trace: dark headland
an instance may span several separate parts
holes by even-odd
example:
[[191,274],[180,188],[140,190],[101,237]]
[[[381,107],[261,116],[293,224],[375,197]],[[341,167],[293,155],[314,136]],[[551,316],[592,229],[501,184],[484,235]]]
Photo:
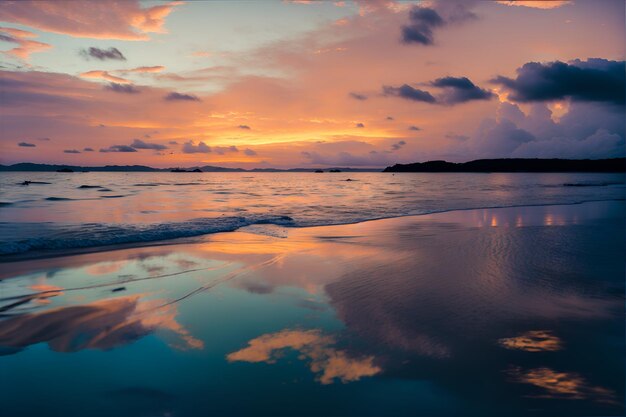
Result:
[[385,168],[384,172],[471,172],[478,173],[501,172],[598,172],[602,173],[615,172],[626,172],[626,158],[618,158],[591,160],[587,159],[581,160],[559,159],[520,159],[483,159],[460,163],[455,163],[439,160],[420,163],[400,164]]

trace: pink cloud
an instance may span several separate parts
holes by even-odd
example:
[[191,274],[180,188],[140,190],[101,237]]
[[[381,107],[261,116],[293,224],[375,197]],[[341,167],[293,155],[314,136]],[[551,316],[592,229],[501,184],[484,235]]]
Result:
[[142,8],[139,1],[96,1],[74,0],[70,1],[61,0],[57,1],[5,1],[0,4],[0,21],[17,23],[44,31],[86,38],[130,40],[148,40],[148,33],[165,33],[163,26],[165,19],[180,2],[171,2],[164,5]]
[[18,46],[5,52],[5,54],[24,60],[27,60],[30,54],[44,51],[53,47],[48,44],[32,40],[29,38],[35,38],[38,36],[32,32],[11,28],[0,28],[0,40],[12,43],[19,45]]

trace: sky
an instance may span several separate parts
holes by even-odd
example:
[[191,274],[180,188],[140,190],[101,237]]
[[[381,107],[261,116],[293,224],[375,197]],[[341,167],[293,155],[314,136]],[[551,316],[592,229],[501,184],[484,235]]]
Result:
[[625,156],[625,3],[621,0],[522,1],[441,0],[437,1],[176,1],[19,1],[0,2],[0,163],[34,162],[79,165],[147,165],[157,167],[184,167],[208,165],[245,168],[340,167],[380,168],[394,164],[441,159],[458,162],[482,158],[521,157],[605,158]]

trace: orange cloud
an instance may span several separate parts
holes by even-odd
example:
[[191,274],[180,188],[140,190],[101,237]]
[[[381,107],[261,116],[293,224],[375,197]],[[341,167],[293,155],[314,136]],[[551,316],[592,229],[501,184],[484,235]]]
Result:
[[336,378],[344,383],[357,381],[363,377],[376,375],[381,372],[381,368],[373,364],[374,356],[369,356],[358,359],[349,357],[346,352],[329,347],[335,342],[332,337],[323,335],[319,330],[285,330],[275,333],[262,335],[250,341],[247,347],[227,355],[227,361],[232,362],[241,361],[255,363],[261,362],[270,363],[276,362],[278,352],[284,349],[291,349],[301,352],[301,357],[310,360],[310,368],[313,373],[318,374],[317,380],[324,385],[333,383]]
[[53,47],[48,44],[29,39],[37,37],[37,35],[31,32],[12,28],[0,28],[0,40],[17,44],[18,46],[3,53],[23,60],[27,60],[32,53],[42,52]]
[[553,0],[547,1],[535,0],[531,1],[515,0],[503,0],[501,1],[497,1],[497,3],[504,4],[510,6],[517,6],[533,8],[546,9],[552,9],[560,7],[570,3],[570,0]]
[[44,31],[85,38],[131,40],[148,40],[148,33],[163,33],[165,19],[180,2],[170,2],[164,5],[142,8],[139,1],[112,1],[60,0],[58,1],[6,1],[0,3],[0,20],[25,25]]
[[81,77],[86,78],[101,79],[112,82],[116,83],[127,84],[131,82],[126,79],[119,77],[113,75],[106,71],[100,70],[94,70],[86,72],[80,74]]

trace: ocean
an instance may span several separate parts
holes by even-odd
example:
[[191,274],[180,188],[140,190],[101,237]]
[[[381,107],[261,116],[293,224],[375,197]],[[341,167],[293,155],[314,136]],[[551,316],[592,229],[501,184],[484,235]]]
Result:
[[466,209],[540,205],[570,204],[590,201],[623,200],[626,194],[624,174],[587,174],[565,173],[555,174],[517,173],[477,174],[455,173],[141,173],[90,172],[86,173],[26,172],[5,172],[0,175],[0,255],[14,255],[35,256],[50,250],[67,250],[119,244],[150,244],[164,240],[194,237],[218,232],[233,231],[249,225],[272,224],[290,227],[299,227],[346,224],[368,220]]

